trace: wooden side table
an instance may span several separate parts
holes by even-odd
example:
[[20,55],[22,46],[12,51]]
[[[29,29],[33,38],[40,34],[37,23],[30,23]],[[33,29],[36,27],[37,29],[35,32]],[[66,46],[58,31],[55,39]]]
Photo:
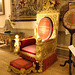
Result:
[[5,41],[7,45],[7,40],[9,42],[10,46],[10,51],[12,51],[13,43],[11,42],[15,39],[15,35],[19,35],[20,39],[21,38],[23,37],[23,33],[21,32],[17,32],[19,33],[0,33],[0,41]]

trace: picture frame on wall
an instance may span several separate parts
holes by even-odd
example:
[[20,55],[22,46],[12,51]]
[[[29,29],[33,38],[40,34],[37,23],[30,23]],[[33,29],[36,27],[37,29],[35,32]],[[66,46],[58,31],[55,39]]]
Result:
[[0,0],[0,15],[3,15],[4,13],[4,0]]
[[11,21],[35,21],[36,19],[36,17],[37,11],[41,11],[42,7],[42,0],[11,0],[11,16],[10,17]]

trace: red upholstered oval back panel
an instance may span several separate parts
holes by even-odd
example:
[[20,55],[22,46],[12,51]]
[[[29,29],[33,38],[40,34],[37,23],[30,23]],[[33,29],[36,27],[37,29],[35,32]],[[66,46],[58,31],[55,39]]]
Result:
[[44,40],[48,40],[51,36],[53,32],[53,25],[52,20],[48,17],[44,17],[46,18],[41,19],[38,26],[38,34],[40,38]]

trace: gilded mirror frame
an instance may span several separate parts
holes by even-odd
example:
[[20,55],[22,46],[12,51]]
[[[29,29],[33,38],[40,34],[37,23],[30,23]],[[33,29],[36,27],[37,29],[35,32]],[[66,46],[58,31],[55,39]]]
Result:
[[4,0],[0,0],[0,15],[4,15]]

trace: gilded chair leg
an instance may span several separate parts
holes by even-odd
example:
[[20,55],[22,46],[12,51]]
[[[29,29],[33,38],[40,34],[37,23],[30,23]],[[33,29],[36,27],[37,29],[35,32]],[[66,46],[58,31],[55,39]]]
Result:
[[7,71],[9,72],[13,69],[11,69],[9,64]]
[[39,68],[38,72],[42,72],[43,62],[41,60],[39,63],[40,68]]
[[36,66],[34,62],[33,63],[33,72],[35,72],[36,74],[37,70],[35,68]]
[[23,67],[20,71],[20,75],[27,75],[25,74],[26,72],[26,71]]

